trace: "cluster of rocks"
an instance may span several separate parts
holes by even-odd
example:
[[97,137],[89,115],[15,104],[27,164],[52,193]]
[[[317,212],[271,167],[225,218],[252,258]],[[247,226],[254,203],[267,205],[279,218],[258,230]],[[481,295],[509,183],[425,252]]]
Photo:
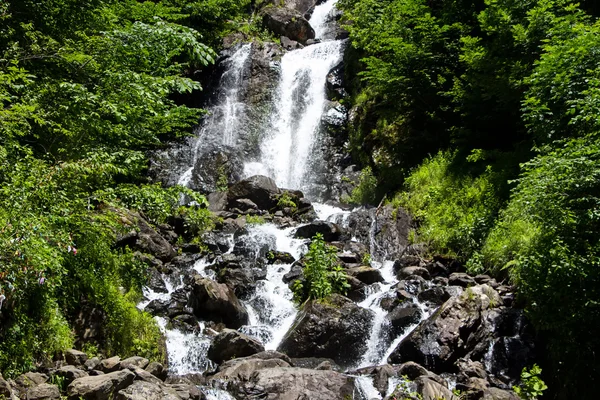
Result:
[[155,399],[184,400],[200,400],[205,398],[193,382],[184,378],[167,377],[167,370],[160,363],[152,362],[142,357],[132,357],[122,360],[118,357],[100,359],[96,357],[90,358],[84,353],[76,350],[70,350],[65,353],[65,361],[57,362],[54,367],[41,369],[37,372],[29,372],[7,381],[0,376],[0,398],[30,400],[58,400],[66,398],[76,400],[106,400],[110,399],[123,400],[151,400]]

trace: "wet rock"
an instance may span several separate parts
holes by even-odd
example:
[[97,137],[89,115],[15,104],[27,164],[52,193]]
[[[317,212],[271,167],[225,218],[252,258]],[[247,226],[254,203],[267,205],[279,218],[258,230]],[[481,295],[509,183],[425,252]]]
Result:
[[290,253],[272,250],[267,253],[267,259],[269,264],[291,264],[295,262],[294,258]]
[[367,266],[360,266],[358,267],[353,267],[346,270],[347,274],[351,276],[368,285],[378,282],[383,282],[384,280],[382,276],[380,271],[374,268]]
[[421,258],[417,256],[405,255],[394,261],[393,268],[396,273],[398,273],[405,268],[410,267],[418,267],[425,266]]
[[311,239],[318,233],[322,234],[325,241],[328,242],[336,241],[340,239],[343,232],[341,227],[336,224],[330,222],[324,221],[315,221],[306,225],[305,225],[298,228],[295,233],[295,237],[301,238]]
[[111,398],[120,390],[130,385],[135,380],[135,374],[127,369],[119,371],[108,373],[104,375],[79,378],[73,381],[67,388],[68,400],[107,400]]
[[[302,358],[293,358],[292,361],[293,366],[298,368],[315,369],[327,369],[339,371],[342,371],[341,367],[338,366],[333,359],[320,357],[304,357]],[[322,367],[329,366],[326,368]]]
[[425,280],[429,280],[430,279],[430,275],[428,270],[427,269],[422,267],[413,266],[411,267],[406,267],[400,270],[397,275],[398,279],[402,280],[412,276],[419,276],[425,279]]
[[128,210],[118,209],[111,209],[119,215],[121,224],[125,226],[129,226],[133,229],[128,233],[117,237],[116,247],[123,247],[128,246],[133,249],[139,250],[143,253],[148,253],[163,261],[170,261],[177,254],[172,245],[153,228],[137,213]]
[[434,261],[436,262],[431,262],[426,264],[425,267],[430,273],[432,277],[446,277],[449,275],[449,271],[447,267],[440,262],[438,261]]
[[106,373],[108,373],[119,370],[120,368],[120,357],[116,356],[110,358],[102,360],[100,363],[100,370],[101,370]]
[[120,367],[124,369],[128,369],[132,370],[136,368],[144,369],[149,363],[149,360],[145,358],[137,356],[133,356],[121,361],[120,363]]
[[148,268],[148,277],[147,284],[148,288],[157,293],[168,293],[165,283],[160,272],[155,268]]
[[200,276],[196,274],[192,287],[192,293],[190,294],[189,303],[197,317],[210,319],[216,322],[223,322],[228,326],[234,328],[238,328],[248,323],[248,314],[247,312],[234,293],[227,285],[218,283]]
[[347,281],[350,286],[350,288],[347,294],[348,298],[356,302],[359,302],[363,300],[368,296],[365,290],[366,284],[356,278],[351,276],[347,276]]
[[26,398],[29,400],[61,400],[61,395],[58,386],[51,384],[43,383],[28,390]]
[[475,334],[482,322],[482,313],[489,308],[491,304],[500,301],[499,296],[491,287],[483,285],[468,289],[461,296],[452,298],[442,305],[439,310],[427,320],[419,325],[413,332],[398,345],[389,358],[389,362],[398,363],[409,360],[416,362],[435,372],[442,372],[451,368],[453,363],[469,351],[467,347],[469,336]]
[[76,367],[83,366],[88,359],[88,357],[86,353],[74,349],[70,349],[65,352],[65,359],[68,364]]
[[326,81],[326,91],[328,99],[333,100],[337,100],[342,99],[348,96],[348,94],[345,88],[344,77],[344,64],[340,62],[340,64],[331,69],[327,76]]
[[435,286],[435,287],[425,290],[419,293],[417,297],[420,302],[424,302],[435,305],[441,305],[451,297],[449,293],[443,287]]
[[277,202],[275,198],[281,191],[272,179],[261,175],[256,175],[236,183],[236,184],[229,188],[227,196],[229,206],[235,205],[236,200],[244,198],[250,200],[258,206],[262,210],[268,210],[271,208],[276,206]]
[[285,36],[292,40],[296,41],[302,44],[306,44],[307,40],[315,38],[315,32],[308,21],[303,16],[303,15],[292,9],[286,8],[268,7],[262,10],[263,16],[263,25],[268,29],[277,35]]
[[284,283],[288,284],[297,280],[303,278],[303,266],[299,263],[295,263],[291,268],[289,272],[284,275],[282,279]]
[[246,357],[264,351],[264,347],[260,342],[234,330],[226,329],[215,337],[208,351],[208,357],[213,361],[218,364],[231,359],[234,358]]
[[352,378],[334,371],[276,367],[256,371],[251,377],[250,381],[233,389],[237,399],[244,399],[267,398],[275,400],[307,399],[316,400],[338,400],[352,397],[354,386]]
[[250,294],[253,290],[255,281],[251,270],[243,269],[233,269],[227,268],[219,271],[217,278],[218,282],[225,284],[232,289],[236,296],[241,297]]
[[72,365],[69,365],[62,367],[57,371],[56,370],[56,375],[60,376],[60,377],[64,378],[65,382],[67,385],[76,379],[88,376],[88,373]]
[[221,187],[225,179],[228,186],[241,179],[243,174],[243,154],[239,149],[229,146],[225,146],[218,143],[210,142],[205,142],[196,159],[192,172],[190,187],[202,193],[210,193],[225,189],[225,187]]
[[314,301],[307,302],[296,318],[292,327],[285,336],[278,349],[291,357],[324,357],[333,359],[341,366],[350,365],[366,351],[366,337],[368,337],[373,319],[373,313],[369,310],[363,309],[345,297],[337,295],[332,295],[327,303]]
[[299,49],[305,47],[296,41],[292,40],[285,36],[281,36],[280,40],[282,47],[289,51],[290,50]]
[[411,380],[415,380],[419,377],[428,375],[431,373],[427,369],[416,363],[411,361],[404,363],[400,366],[398,372],[399,376],[405,376]]
[[465,288],[476,285],[474,278],[465,273],[454,272],[456,273],[452,273],[449,277],[449,285],[461,286],[461,287]]
[[422,316],[422,312],[417,306],[413,305],[406,306],[402,305],[399,305],[390,312],[386,317],[390,321],[391,325],[396,333],[400,333],[405,331],[408,327],[419,322]]
[[302,14],[305,14],[319,2],[318,0],[270,0],[270,3],[276,6],[283,6],[288,8],[293,9]]

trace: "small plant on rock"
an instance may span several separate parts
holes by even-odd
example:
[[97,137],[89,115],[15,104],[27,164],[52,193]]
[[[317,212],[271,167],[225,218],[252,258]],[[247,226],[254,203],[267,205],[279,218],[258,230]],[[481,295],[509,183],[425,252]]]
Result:
[[297,209],[297,205],[292,199],[292,197],[289,192],[284,192],[279,196],[277,206],[281,208],[289,207],[293,209]]
[[521,374],[521,382],[518,386],[514,386],[513,389],[520,398],[524,400],[536,400],[548,387],[540,377],[542,370],[536,363],[530,369],[524,368]]
[[297,302],[301,302],[311,299],[322,300],[334,293],[338,293],[345,294],[350,287],[344,270],[339,266],[335,248],[326,244],[324,240],[323,235],[318,233],[314,237],[307,254],[305,257],[305,265],[303,271],[305,281],[296,280],[293,286],[294,296]]

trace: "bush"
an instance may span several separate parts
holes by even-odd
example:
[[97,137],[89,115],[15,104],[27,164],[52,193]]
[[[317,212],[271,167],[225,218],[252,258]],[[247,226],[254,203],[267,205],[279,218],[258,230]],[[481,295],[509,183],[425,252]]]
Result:
[[294,295],[296,302],[303,302],[310,299],[321,300],[326,298],[333,293],[338,293],[345,294],[350,287],[344,270],[339,266],[337,256],[337,250],[332,246],[327,245],[324,240],[322,234],[316,234],[305,257],[303,272],[304,278],[303,282],[299,280],[295,281],[293,287]]

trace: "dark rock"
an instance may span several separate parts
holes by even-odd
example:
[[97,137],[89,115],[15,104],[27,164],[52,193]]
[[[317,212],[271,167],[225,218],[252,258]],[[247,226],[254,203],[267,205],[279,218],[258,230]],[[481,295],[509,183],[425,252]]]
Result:
[[448,389],[441,384],[427,377],[418,377],[415,382],[417,385],[418,391],[422,396],[423,400],[434,400],[438,399],[455,400],[460,400],[458,396],[456,396]]
[[60,376],[60,377],[64,378],[65,382],[67,385],[76,379],[88,376],[88,373],[72,365],[69,365],[62,367],[57,371],[56,370],[56,375]]
[[427,320],[419,325],[413,332],[398,345],[389,358],[390,363],[399,363],[410,360],[418,363],[435,372],[442,372],[451,368],[454,362],[468,352],[467,344],[470,335],[475,334],[482,322],[482,313],[489,308],[491,304],[500,301],[499,296],[491,287],[484,285],[470,288],[459,297],[453,297],[441,306],[439,310]]
[[167,375],[167,371],[162,364],[161,364],[157,362],[151,362],[144,370],[148,372],[159,379],[163,380],[165,379]]
[[66,362],[70,365],[74,366],[79,367],[84,365],[88,359],[88,357],[86,353],[74,349],[70,349],[65,352],[65,356]]
[[345,88],[344,79],[344,64],[342,63],[331,69],[327,76],[326,81],[326,91],[328,99],[333,100],[337,100],[342,99],[348,96],[348,94]]
[[291,264],[295,262],[294,258],[290,253],[278,251],[269,251],[267,254],[267,259],[269,264]]
[[417,306],[413,305],[405,306],[399,305],[390,312],[386,317],[390,322],[395,332],[399,333],[403,332],[410,326],[419,322],[422,316],[422,312]]
[[425,268],[416,266],[411,266],[413,267],[406,267],[402,269],[397,273],[398,279],[402,280],[412,276],[419,276],[429,281],[430,277],[429,271]]
[[454,272],[456,273],[452,273],[449,277],[449,285],[461,286],[462,287],[466,288],[472,286],[476,284],[475,280],[470,276],[468,274],[464,273]]
[[120,371],[112,372],[104,375],[79,378],[73,381],[67,388],[68,400],[108,400],[114,397],[118,391],[132,384],[135,378],[135,374],[128,370],[122,370]]
[[346,270],[349,275],[368,285],[378,282],[383,282],[384,280],[382,276],[380,271],[374,268],[367,266],[361,266],[357,267],[353,267]]
[[13,398],[13,394],[11,388],[9,384],[6,380],[3,379],[2,375],[0,375],[0,397],[4,397],[8,400],[12,400]]
[[409,361],[410,362],[403,363],[400,367],[398,371],[398,376],[406,376],[410,380],[415,380],[421,376],[426,376],[430,374],[428,370],[415,362]]
[[306,13],[317,4],[321,2],[317,0],[270,0],[270,3],[276,6],[283,6],[294,10],[302,14]]
[[[198,154],[193,167],[190,185],[191,188],[202,193],[213,193],[227,188],[221,186],[225,179],[228,186],[241,179],[243,174],[243,153],[237,148],[212,141],[204,141],[202,149],[198,149]],[[222,203],[218,202],[212,207],[218,212]],[[211,117],[218,117],[217,115]]]
[[268,359],[245,357],[246,358],[233,359],[225,362],[218,367],[216,374],[210,377],[211,380],[216,381],[227,381],[229,382],[238,380],[241,381],[248,381],[258,370],[282,367],[290,367],[290,364],[283,360],[278,358]]
[[393,267],[397,274],[403,269],[409,267],[414,267],[425,266],[421,258],[417,256],[409,255],[404,255],[395,261]]
[[122,225],[130,227],[133,229],[127,234],[117,237],[116,247],[122,247],[129,246],[129,247],[140,251],[143,253],[148,253],[163,261],[169,261],[176,256],[176,252],[170,243],[164,238],[153,228],[137,213],[128,210],[118,209],[113,209],[120,217]]
[[423,291],[419,293],[417,297],[419,301],[428,303],[436,305],[441,305],[450,298],[450,294],[444,288],[437,286],[428,289]]
[[280,40],[282,47],[286,49],[287,50],[292,50],[301,48],[305,47],[296,41],[292,40],[285,36],[281,36]]
[[241,181],[229,188],[227,196],[228,196],[228,203],[230,207],[234,205],[237,199],[248,199],[254,203],[262,210],[268,210],[271,208],[276,206],[277,202],[275,198],[281,191],[272,179],[261,175],[257,175]]
[[308,357],[302,358],[293,358],[292,363],[294,367],[310,369],[318,369],[318,367],[327,364],[331,367],[330,369],[340,371],[342,370],[335,362],[333,359],[326,358]]
[[305,45],[307,40],[315,38],[315,32],[308,21],[303,16],[303,15],[294,10],[287,8],[268,7],[263,10],[263,25],[268,29],[277,35],[285,36],[292,40],[296,41]]
[[264,351],[264,347],[260,342],[234,330],[226,329],[214,338],[208,351],[208,357],[213,361],[218,364],[231,359],[234,358],[246,357]]
[[437,261],[435,262],[431,262],[426,264],[425,268],[430,272],[431,276],[436,277],[440,276],[444,277],[448,277],[449,271],[441,262]]
[[281,343],[278,350],[287,354],[291,357],[305,357],[309,356],[330,358],[336,361],[339,365],[344,366],[350,365],[366,351],[366,337],[368,336],[373,319],[373,315],[371,311],[361,308],[348,299],[338,295],[333,295],[327,303],[312,301],[307,302],[299,313],[292,327],[288,332]]
[[193,310],[195,315],[200,318],[206,318],[218,322],[224,322],[227,326],[238,328],[248,323],[248,313],[233,292],[227,285],[218,283],[200,276],[196,274],[192,287],[192,293],[190,294],[189,303]]
[[84,365],[85,367],[88,371],[93,370],[98,368],[100,364],[100,360],[98,357],[94,357],[92,358],[87,360]]
[[165,283],[160,272],[155,268],[148,268],[148,275],[147,286],[153,291],[157,293],[168,293]]
[[[27,400],[61,400],[61,395],[58,386],[52,384],[44,383],[37,386],[33,387],[27,391]],[[9,399],[11,397],[6,397]]]
[[291,267],[290,271],[283,276],[283,282],[287,284],[303,278],[303,267],[300,263],[296,263]]
[[359,264],[362,262],[362,258],[358,255],[354,253],[347,252],[343,252],[337,254],[338,259],[343,263],[350,264]]
[[295,237],[300,238],[312,239],[317,233],[322,234],[325,241],[328,242],[336,241],[340,239],[343,233],[342,228],[335,224],[330,222],[324,221],[315,221],[306,225],[305,225],[298,228],[295,233]]
[[481,400],[521,400],[514,392],[510,391],[503,390],[498,388],[490,388],[485,390],[482,394]]
[[205,400],[205,396],[203,395],[195,384],[172,384],[168,386],[175,390],[178,396],[183,400]]
[[133,371],[136,376],[135,380],[140,380],[151,383],[162,385],[163,381],[150,373],[150,372],[147,371],[136,367],[133,367],[129,370]]
[[228,198],[227,192],[212,192],[207,196],[207,200],[209,205],[208,209],[212,212],[226,211],[228,201],[227,196]]

